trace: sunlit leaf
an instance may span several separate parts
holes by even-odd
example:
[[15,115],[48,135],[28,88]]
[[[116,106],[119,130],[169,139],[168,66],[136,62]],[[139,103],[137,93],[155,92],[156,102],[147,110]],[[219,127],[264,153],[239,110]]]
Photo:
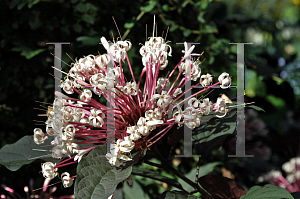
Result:
[[255,186],[251,188],[250,189],[247,193],[247,194],[239,198],[242,199],[282,199],[280,198],[288,199],[292,199],[294,198],[288,191],[283,188],[275,186],[275,185],[268,184],[262,187],[260,186]]
[[153,10],[157,3],[157,1],[148,1],[147,3],[149,4],[146,6],[140,7],[141,12],[142,11],[149,12]]

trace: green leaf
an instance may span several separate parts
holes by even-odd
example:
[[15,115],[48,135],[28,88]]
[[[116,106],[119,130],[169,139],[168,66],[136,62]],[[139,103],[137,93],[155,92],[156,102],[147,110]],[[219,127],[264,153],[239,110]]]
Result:
[[[211,162],[213,163],[208,163],[204,165],[200,166],[199,173],[198,178],[199,176],[199,178],[212,172],[217,165],[221,165],[223,163],[221,162]],[[180,178],[178,182],[182,185],[183,189],[189,192],[194,190],[195,189],[181,179]],[[186,177],[192,180],[194,180],[196,176],[197,168],[193,168],[189,173],[185,175]]]
[[84,14],[82,17],[83,21],[88,22],[86,23],[94,24],[95,20],[95,17],[91,16],[93,15]]
[[[228,135],[234,133],[237,124],[236,119],[236,107],[231,107],[229,113],[223,118],[214,119],[214,120],[202,125],[194,130],[192,135],[193,143],[194,148],[196,149],[197,155],[201,155],[203,157],[207,156],[210,152],[219,148],[223,143]],[[231,106],[235,103],[233,103],[229,105]]]
[[28,51],[24,51],[20,53],[22,54],[20,55],[25,56],[26,59],[30,59],[42,52],[43,52],[47,49],[36,49],[38,50]]
[[125,199],[150,199],[150,198],[147,193],[145,193],[143,189],[139,183],[133,177],[132,182],[132,186],[129,186],[128,183],[124,183],[123,186],[123,190],[125,197]]
[[283,188],[275,186],[275,185],[268,184],[262,187],[260,186],[255,186],[251,188],[250,189],[244,196],[240,197],[240,199],[282,199],[280,198],[289,199],[293,199],[293,197],[288,191]]
[[166,4],[165,3],[162,7],[163,10],[167,12],[169,11],[169,5]]
[[83,31],[82,30],[82,26],[80,24],[76,23],[77,24],[73,24],[73,27],[74,31],[79,32]]
[[105,156],[106,152],[106,145],[102,145],[97,147],[90,152],[82,158],[77,167],[77,175],[74,188],[75,188],[74,193],[76,198],[85,199],[89,198],[106,199],[114,192],[118,184],[126,179],[130,176],[133,167],[129,167],[123,170],[115,168],[117,167],[112,168],[108,162]]
[[92,37],[86,36],[83,36],[76,38],[76,41],[80,41],[83,46],[97,46],[100,41],[100,37]]
[[175,184],[181,187],[180,183],[177,182],[177,180],[173,179],[170,178],[159,174],[159,173],[152,171],[137,167],[133,167],[132,175],[133,173],[133,175],[137,175],[149,178],[163,182],[165,182],[169,184]]
[[26,4],[26,2],[21,2],[17,7],[18,10],[21,10]]
[[[19,140],[15,143],[6,145],[0,149],[0,164],[4,165],[6,168],[12,171],[16,171],[17,170],[22,166],[30,163],[39,158],[34,158],[36,157],[41,157],[38,159],[42,159],[46,161],[50,161],[56,163],[60,161],[49,156],[50,153],[49,151],[41,151],[31,150],[34,149],[39,149],[41,145],[38,145],[34,143],[33,138],[32,136],[25,136]],[[50,145],[51,139],[47,139],[44,144],[45,145]],[[50,150],[53,148],[50,146],[49,146],[41,148],[44,150]]]
[[204,10],[207,8],[208,4],[208,2],[206,1],[201,1],[200,6],[201,9]]
[[201,11],[197,17],[197,20],[201,23],[205,23],[205,21],[203,17],[205,13],[203,10],[202,13]]
[[19,47],[15,47],[10,50],[12,51],[19,52],[21,51],[21,53],[19,53],[27,59],[30,59],[42,52],[46,50],[47,49],[39,49],[33,50],[29,48],[25,47],[21,47],[23,46]]
[[257,106],[253,105],[249,105],[245,108],[252,108],[258,111],[262,111],[265,112],[263,109]]
[[215,59],[214,56],[210,56],[208,63],[209,65],[213,64]]
[[185,193],[180,191],[165,191],[164,193],[160,195],[157,199],[201,199],[197,197],[192,195],[188,196],[189,195]]
[[187,37],[193,32],[189,29],[185,29],[183,32],[184,37]]
[[130,22],[132,23],[126,23],[124,24],[124,28],[129,29],[133,28],[135,24],[133,23],[135,22]]
[[12,9],[19,4],[20,0],[15,0],[11,1],[11,2],[9,6],[10,9]]
[[153,10],[157,3],[157,1],[148,1],[147,3],[149,4],[146,6],[140,7],[141,12],[142,11],[149,12]]
[[172,32],[178,29],[179,27],[179,25],[175,24],[171,26],[169,30],[171,32]]
[[86,3],[79,3],[78,5],[77,3],[76,10],[83,13],[87,13],[86,12],[88,9],[88,7]]

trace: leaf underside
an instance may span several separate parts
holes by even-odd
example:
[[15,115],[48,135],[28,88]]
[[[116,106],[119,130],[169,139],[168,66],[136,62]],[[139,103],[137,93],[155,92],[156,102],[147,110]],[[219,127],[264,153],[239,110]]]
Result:
[[84,156],[77,166],[77,175],[74,188],[75,188],[74,192],[76,199],[107,199],[111,195],[112,195],[116,188],[118,184],[126,179],[130,176],[132,170],[131,166],[123,170],[119,169],[113,168],[111,166],[107,161],[105,156],[106,152],[106,144],[101,146],[97,147],[91,151],[88,155]]
[[[43,151],[31,150],[34,149],[51,150],[52,146],[44,146],[45,145],[50,145],[51,140],[47,139],[44,144],[40,145],[38,145],[33,141],[33,137],[31,136],[25,136],[19,140],[15,143],[6,145],[0,149],[0,164],[4,165],[6,168],[12,171],[15,171],[22,167],[23,165],[28,164],[34,161],[35,160],[40,159],[56,163],[60,161],[60,160],[52,158],[49,151]],[[43,146],[43,147],[42,148],[39,146]],[[35,158],[38,157],[40,158]]]

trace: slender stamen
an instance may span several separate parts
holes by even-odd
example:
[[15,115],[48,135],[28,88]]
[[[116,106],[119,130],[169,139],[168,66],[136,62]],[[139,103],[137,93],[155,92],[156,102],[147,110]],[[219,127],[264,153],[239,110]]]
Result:
[[112,18],[115,24],[119,35],[121,40],[122,40],[122,37],[119,30],[116,22],[114,18],[114,16],[112,16]]
[[169,29],[169,25],[166,33],[165,40],[166,41],[167,36]]
[[61,181],[54,183],[47,186],[36,189],[32,190],[32,192],[34,192],[41,189],[52,186],[56,184],[63,182]]
[[49,53],[52,55],[56,58],[60,60],[62,62],[70,67],[72,66],[68,64],[58,57],[56,56],[52,53]]

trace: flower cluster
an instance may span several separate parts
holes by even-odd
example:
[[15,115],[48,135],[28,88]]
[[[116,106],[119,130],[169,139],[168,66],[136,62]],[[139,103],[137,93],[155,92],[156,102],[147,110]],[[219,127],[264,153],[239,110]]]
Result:
[[259,177],[258,181],[262,182],[263,181],[267,181],[277,186],[284,188],[291,193],[294,192],[299,192],[300,190],[300,157],[296,157],[291,159],[287,162],[282,165],[282,170],[286,173],[286,177],[283,177],[282,173],[280,171],[274,170],[273,170],[267,174],[260,177]]
[[[120,166],[122,162],[130,160],[132,150],[141,150],[149,147],[160,139],[175,125],[185,125],[192,129],[199,127],[202,115],[209,115],[214,109],[217,113],[216,117],[224,117],[228,110],[222,98],[218,98],[216,103],[211,102],[209,98],[199,99],[194,97],[211,87],[220,84],[222,88],[228,88],[231,82],[231,78],[228,73],[222,73],[218,79],[218,82],[212,85],[213,75],[207,74],[201,76],[200,62],[198,60],[185,62],[186,58],[192,56],[199,56],[203,54],[193,54],[194,45],[188,49],[186,43],[183,57],[170,73],[168,77],[159,77],[159,71],[165,69],[168,64],[167,56],[171,56],[172,50],[162,37],[151,37],[140,50],[144,67],[138,81],[136,81],[127,54],[132,45],[130,41],[117,41],[110,45],[103,36],[101,41],[108,54],[96,55],[89,55],[76,61],[72,66],[61,85],[65,93],[69,94],[78,93],[79,99],[68,96],[60,92],[55,92],[56,98],[47,113],[46,134],[40,129],[34,129],[34,142],[41,145],[50,136],[54,137],[53,142],[52,157],[57,158],[69,156],[69,158],[55,165],[46,162],[43,166],[43,173],[46,178],[53,178],[57,175],[57,168],[71,163],[65,163],[74,158],[75,162],[80,161],[82,156],[99,144],[110,143],[110,151],[106,156],[110,164],[114,166]],[[200,77],[200,81],[197,85],[201,85],[205,88],[182,100],[185,93],[181,93],[185,82],[190,80],[197,81]],[[127,82],[123,72],[123,67],[126,61],[131,73],[132,81]],[[70,185],[72,177],[64,172],[61,177],[65,187]],[[106,106],[95,100],[95,96],[104,97],[111,106]],[[179,73],[172,85],[169,80],[178,67]],[[114,139],[107,137],[107,131],[114,131]],[[188,99],[188,106],[183,111],[181,105]],[[146,76],[143,88],[140,88],[142,76]],[[84,144],[93,144],[93,147],[88,147]],[[114,125],[114,129],[110,129],[110,125]],[[156,134],[151,133],[157,128]],[[191,63],[188,68],[185,63]],[[192,70],[188,74],[186,70]],[[113,114],[112,119],[108,117]]]

